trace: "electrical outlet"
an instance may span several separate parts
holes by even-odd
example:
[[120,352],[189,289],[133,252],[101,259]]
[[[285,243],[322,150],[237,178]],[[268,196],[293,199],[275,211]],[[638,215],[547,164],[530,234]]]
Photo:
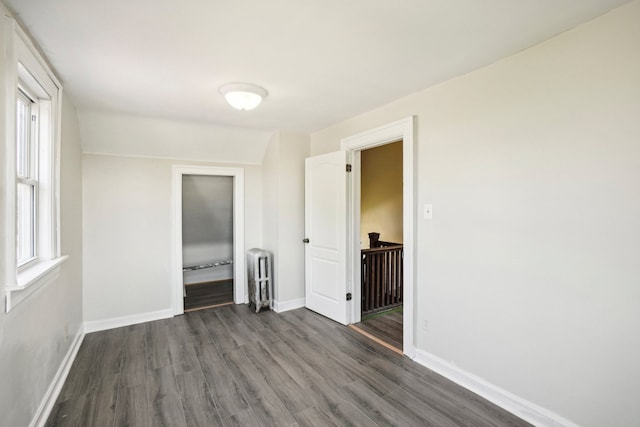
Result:
[[428,320],[425,319],[423,324],[423,328],[424,330],[428,330]]

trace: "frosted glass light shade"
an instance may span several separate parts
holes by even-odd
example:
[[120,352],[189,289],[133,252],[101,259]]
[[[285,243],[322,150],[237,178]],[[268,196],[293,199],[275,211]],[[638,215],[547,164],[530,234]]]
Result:
[[230,105],[235,108],[239,110],[250,110],[255,108],[262,102],[262,97],[256,94],[251,92],[239,91],[233,91],[225,93],[225,98]]
[[245,83],[233,83],[220,86],[220,91],[231,106],[239,110],[251,110],[257,107],[261,103],[263,98],[267,96],[267,92],[263,87]]

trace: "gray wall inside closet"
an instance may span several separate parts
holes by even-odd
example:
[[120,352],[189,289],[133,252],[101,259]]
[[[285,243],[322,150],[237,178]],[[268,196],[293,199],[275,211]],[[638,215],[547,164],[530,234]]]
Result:
[[[233,259],[233,177],[222,176],[185,175],[183,179],[182,190],[182,207],[183,266],[192,266]],[[233,265],[228,265],[184,273],[184,284],[229,279],[233,277]]]

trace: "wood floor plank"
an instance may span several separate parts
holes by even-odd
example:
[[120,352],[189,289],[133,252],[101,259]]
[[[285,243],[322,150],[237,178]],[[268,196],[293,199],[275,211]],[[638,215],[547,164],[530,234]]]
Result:
[[247,317],[245,313],[241,313],[240,310],[235,310],[230,307],[224,307],[219,310],[215,310],[215,314],[227,325],[241,323],[245,317]]
[[121,387],[133,387],[145,384],[146,370],[146,329],[144,324],[138,324],[126,328],[125,333],[124,342],[122,346],[122,354]]
[[261,424],[253,409],[249,408],[239,413],[223,419],[223,427],[269,427]]
[[289,325],[289,330],[294,332],[298,336],[304,338],[317,335],[318,331],[311,327],[309,318],[307,321],[300,321],[300,318],[295,315],[295,313],[288,311],[289,312],[279,313],[279,315],[283,322]]
[[411,395],[425,396],[424,400],[435,410],[447,415],[450,419],[459,420],[464,425],[492,425],[497,420],[503,425],[522,425],[520,419],[471,392],[459,386],[447,379],[429,371],[430,375],[427,380],[422,376],[424,369],[413,373],[411,364],[400,363],[396,360],[380,358],[372,361],[369,365],[380,373],[388,377]]
[[377,425],[368,415],[355,405],[353,401],[349,399],[345,399],[344,395],[337,392],[342,387],[335,387],[323,382],[319,382],[309,386],[308,391],[312,396],[317,408],[323,412],[337,424],[341,426],[365,427]]
[[67,400],[62,401],[58,400],[54,406],[44,427],[80,427],[80,419],[85,402],[86,395],[83,395]]
[[339,427],[340,425],[333,421],[330,416],[323,411],[315,407],[311,407],[295,414],[294,416],[299,426],[304,427]]
[[171,366],[166,366],[154,370],[149,373],[146,378],[146,390],[149,401],[153,401],[168,395],[178,394],[177,384],[175,374]]
[[[249,305],[230,305],[228,309],[240,317],[242,322],[243,322],[257,334],[263,333],[265,331],[270,330],[274,331],[274,328],[270,326],[267,320],[269,311],[262,311],[259,313],[255,313],[254,309],[247,306]],[[252,315],[247,315],[247,311],[251,312]]]
[[198,356],[205,381],[206,381],[208,389],[215,401],[220,417],[224,419],[240,413],[250,408],[244,396],[241,392],[230,371],[213,344],[200,346]]
[[276,313],[268,310],[257,314],[244,305],[220,307],[191,313],[178,317],[91,334],[87,334],[47,422],[46,427],[197,426],[336,426],[415,425],[493,427],[524,427],[530,425],[468,390],[351,330],[305,309]]
[[182,343],[192,345],[197,344],[198,341],[196,337],[197,333],[192,329],[191,325],[187,319],[191,316],[186,316],[177,316],[171,319],[172,321],[168,322],[170,336],[174,336],[179,338]]
[[[285,321],[282,315],[270,310],[268,311],[262,311],[256,316],[250,316],[252,320],[258,320],[263,323],[265,328],[273,331],[278,334],[285,332],[291,331],[292,327],[291,322]],[[242,305],[240,309],[241,311],[244,307]]]
[[290,316],[296,319],[296,322],[300,322],[306,324],[317,332],[321,333],[325,333],[329,332],[334,329],[342,328],[342,325],[321,315],[317,315],[309,316],[307,312],[302,310],[294,310],[290,312]]
[[[242,346],[260,341],[267,343],[273,341],[274,337],[268,338],[272,334],[267,335],[262,331],[257,331],[244,322],[242,318],[229,307],[226,309],[222,308],[216,312],[237,346]],[[250,318],[252,314],[259,317],[260,313],[249,313],[250,315],[243,313],[245,318]]]
[[86,397],[79,420],[79,425],[83,426],[108,427],[114,426],[115,420],[115,414],[120,374],[113,374],[102,378],[100,382],[100,386],[93,389]]
[[304,389],[299,386],[296,382],[277,362],[267,348],[261,343],[251,346],[247,346],[244,350],[245,354],[256,368],[256,370],[262,377],[267,384],[273,383],[277,384],[278,396],[282,401],[287,409],[293,414],[313,406],[314,405]]
[[[248,328],[251,332],[255,342],[261,342],[265,344],[271,344],[280,341],[280,333],[274,329],[268,326],[265,320],[268,316],[268,311],[264,311],[259,313],[256,313],[251,310],[251,315],[246,315],[246,311],[242,318],[242,322],[245,328]],[[236,311],[238,306],[230,306],[231,310]],[[241,310],[248,310],[246,307],[242,306]]]
[[312,337],[308,336],[304,338],[290,340],[286,343],[292,348],[294,354],[310,366],[313,366],[315,371],[321,376],[322,380],[336,387],[342,386],[351,382],[356,378],[352,373],[343,366],[336,362],[340,357],[338,349],[334,354],[325,348],[330,346],[319,337]]
[[153,419],[153,411],[147,397],[146,385],[143,383],[133,387],[123,387],[119,388],[115,412],[115,421],[114,426],[121,427],[153,427],[152,421]]
[[[236,343],[225,325],[217,314],[217,310],[224,310],[225,306],[218,309],[213,309],[201,312],[202,313],[204,322],[208,332],[211,337],[212,342],[216,347],[218,351],[222,354],[228,351],[234,350],[238,348],[238,344]],[[186,315],[192,315],[191,313]]]
[[412,426],[427,425],[427,421],[413,413],[403,411],[375,393],[360,381],[356,381],[340,389],[339,392],[347,399],[353,402],[376,423],[380,425],[393,426]]
[[384,396],[397,390],[398,386],[395,382],[382,375],[367,365],[359,365],[354,361],[348,358],[347,358],[336,361],[344,366],[348,370],[353,373],[354,377],[369,387],[372,391],[380,396]]
[[102,335],[103,339],[100,346],[97,350],[96,358],[94,360],[95,367],[91,374],[92,378],[89,386],[92,388],[105,377],[119,373],[121,367],[123,351],[122,343],[125,335],[125,328],[118,328],[104,331]]
[[[336,372],[343,378],[343,382],[336,385],[342,385],[345,381],[350,382],[359,380],[370,386],[375,393],[380,395],[384,395],[393,391],[397,388],[396,384],[392,381],[370,368],[364,363],[353,357],[343,357],[349,353],[345,351],[344,344],[337,344],[332,341],[318,339],[316,348],[321,347],[327,351],[321,355],[331,361],[331,365]],[[363,347],[357,350],[352,341],[353,350],[358,354],[360,359],[368,361],[374,357]],[[395,358],[399,356],[394,354]],[[363,356],[364,353],[367,357]]]
[[234,351],[226,353],[223,357],[232,374],[260,422],[266,425],[278,425],[276,424],[289,425],[295,423],[295,420],[285,404],[281,400],[280,396],[260,374],[245,353],[243,348]]
[[194,372],[187,372],[177,376],[177,381],[184,412],[186,424],[191,427],[220,425],[222,422],[213,398],[210,394],[206,383],[202,374]]
[[176,338],[173,334],[169,338],[169,347],[171,358],[171,362],[176,375],[183,373],[195,371],[201,371],[199,360],[198,360],[196,347],[192,344],[182,339]]
[[312,384],[325,381],[320,373],[311,365],[305,362],[305,360],[300,357],[290,357],[295,352],[290,346],[283,342],[276,342],[269,346],[268,350],[273,356],[276,361],[281,368],[286,371],[289,375],[300,387],[305,388]]
[[418,399],[411,393],[403,389],[399,389],[384,397],[385,401],[404,413],[409,414],[416,419],[422,420],[423,425],[427,425],[437,427],[454,427],[471,425],[475,427],[479,427],[484,424],[478,422],[474,422],[467,424],[460,422],[458,418],[449,416],[442,412],[442,408],[428,399]]
[[162,397],[160,397],[151,402],[153,410],[152,413],[152,425],[155,427],[164,427],[187,426],[186,419],[184,413],[181,399],[178,394],[169,394]]
[[375,422],[369,415],[361,411],[357,406],[350,402],[346,401],[340,403],[337,405],[328,409],[327,413],[338,425],[346,427],[368,427],[381,425]]
[[95,356],[98,351],[99,346],[102,340],[102,334],[96,333],[85,334],[85,337],[72,366],[58,398],[59,402],[71,399],[78,399],[82,396],[85,396],[90,391],[89,384],[92,377],[92,373],[95,368]]
[[204,316],[202,311],[197,311],[184,316],[185,319],[190,332],[193,338],[194,345],[198,346],[210,343],[212,339],[210,334],[206,327]]
[[147,368],[152,370],[166,366],[171,365],[171,358],[168,344],[169,328],[170,321],[164,320],[159,320],[152,322],[146,323],[145,346],[147,350]]

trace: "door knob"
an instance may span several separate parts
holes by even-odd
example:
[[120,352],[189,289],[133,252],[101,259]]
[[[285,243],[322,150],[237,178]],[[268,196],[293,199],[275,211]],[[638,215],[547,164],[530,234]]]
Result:
[[304,238],[303,241],[303,243],[308,243],[310,242],[309,238]]

